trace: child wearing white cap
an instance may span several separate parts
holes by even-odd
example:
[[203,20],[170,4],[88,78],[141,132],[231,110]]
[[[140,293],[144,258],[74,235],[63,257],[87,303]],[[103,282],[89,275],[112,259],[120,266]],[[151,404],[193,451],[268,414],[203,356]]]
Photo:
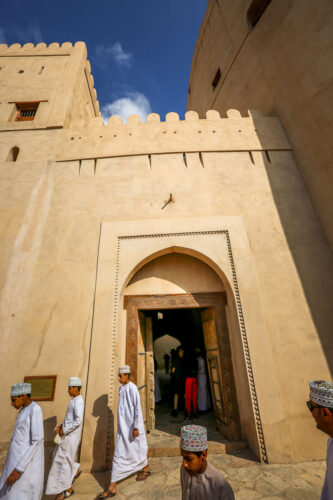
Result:
[[108,488],[97,496],[97,499],[103,499],[112,497],[116,495],[116,483],[134,473],[137,472],[137,481],[145,480],[150,474],[147,455],[148,447],[145,432],[139,393],[135,384],[130,381],[130,368],[127,364],[119,368],[118,379],[121,385],[119,391],[118,414],[118,423],[116,443],[112,466],[111,482]]
[[310,381],[310,401],[307,401],[307,405],[317,425],[317,428],[328,435],[327,448],[327,456],[326,460],[327,464],[325,479],[321,495],[321,500],[333,500],[333,383],[328,381],[320,380]]
[[79,469],[80,464],[75,461],[76,453],[80,442],[83,422],[84,410],[84,402],[80,392],[82,385],[81,379],[77,377],[70,377],[68,385],[68,393],[72,398],[68,406],[65,418],[62,424],[56,427],[57,439],[58,443],[54,451],[51,469],[50,470],[46,487],[46,494],[57,494],[56,500],[61,500],[73,495],[74,491],[72,487],[73,482],[78,478],[81,473]]
[[180,450],[183,460],[180,472],[182,492],[182,500],[234,500],[234,494],[230,485],[216,468],[207,462],[208,443],[207,438],[207,428],[197,425],[186,425],[181,428],[180,445]]
[[11,393],[11,404],[15,409],[19,410],[12,436],[3,471],[0,480],[0,499],[13,500],[38,500],[42,499],[44,475],[44,440],[43,415],[40,406],[31,400],[31,384],[27,383],[19,383],[12,386]]

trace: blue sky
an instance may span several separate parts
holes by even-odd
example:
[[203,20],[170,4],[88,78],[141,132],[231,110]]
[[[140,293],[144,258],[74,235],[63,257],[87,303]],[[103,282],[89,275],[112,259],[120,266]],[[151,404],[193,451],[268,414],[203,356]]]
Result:
[[168,111],[177,111],[182,119],[186,110],[187,92],[192,57],[196,40],[207,4],[207,0],[66,0],[9,0],[1,4],[0,43],[7,43],[46,42],[85,41],[88,49],[88,57],[91,63],[98,97],[104,116],[119,114],[125,117],[130,113],[137,112],[143,117],[150,112],[157,112],[163,120]]

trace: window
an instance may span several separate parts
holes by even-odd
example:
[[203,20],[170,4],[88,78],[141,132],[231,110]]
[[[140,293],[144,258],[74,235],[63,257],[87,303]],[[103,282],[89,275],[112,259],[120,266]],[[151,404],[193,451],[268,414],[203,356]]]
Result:
[[19,148],[16,146],[11,148],[7,157],[7,160],[5,161],[10,161],[15,162],[17,159],[19,152]]
[[247,12],[247,19],[250,25],[253,27],[255,26],[263,14],[265,10],[271,1],[272,0],[253,0]]
[[17,112],[15,116],[14,121],[30,121],[34,120],[39,104],[39,102],[22,102],[20,103],[16,103]]
[[212,88],[213,92],[214,92],[219,82],[221,77],[221,72],[219,67],[212,82]]

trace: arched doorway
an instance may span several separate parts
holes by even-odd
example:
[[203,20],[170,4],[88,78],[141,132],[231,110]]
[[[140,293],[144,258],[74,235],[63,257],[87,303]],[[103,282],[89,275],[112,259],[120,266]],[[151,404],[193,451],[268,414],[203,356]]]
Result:
[[171,334],[181,342],[185,348],[200,347],[204,353],[208,372],[210,389],[217,427],[229,441],[239,440],[242,436],[230,343],[230,335],[226,312],[227,296],[224,284],[215,271],[208,265],[196,257],[175,251],[154,258],[137,269],[124,290],[124,306],[127,312],[126,333],[126,362],[131,365],[133,377],[139,388],[142,402],[143,411],[148,430],[153,430],[155,426],[154,395],[154,342],[161,334]]

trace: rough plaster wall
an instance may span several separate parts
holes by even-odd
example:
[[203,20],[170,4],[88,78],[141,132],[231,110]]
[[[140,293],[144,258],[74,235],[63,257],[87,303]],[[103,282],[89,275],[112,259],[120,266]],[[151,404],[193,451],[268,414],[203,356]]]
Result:
[[[248,152],[209,153],[202,154],[203,161],[186,168],[182,154],[157,155],[150,166],[146,156],[100,159],[95,169],[84,162],[45,163],[31,162],[2,163],[0,169],[2,190],[1,213],[2,259],[0,280],[2,292],[1,327],[9,340],[3,353],[2,364],[5,368],[1,394],[5,401],[8,387],[24,375],[57,372],[59,377],[55,403],[42,403],[46,418],[63,414],[66,403],[61,391],[73,370],[85,379],[86,372],[97,256],[99,225],[102,220],[115,220],[161,218],[185,216],[235,215],[243,217],[260,285],[260,295],[264,305],[265,321],[281,387],[289,383],[291,362],[298,379],[290,391],[281,393],[295,459],[310,457],[299,444],[304,430],[311,427],[306,411],[300,411],[304,396],[299,386],[306,386],[306,378],[328,376],[328,364],[333,357],[330,339],[332,315],[330,306],[332,263],[299,173],[290,152],[271,152],[270,163],[262,152],[254,153],[252,161]],[[8,410],[3,406],[3,427],[0,441],[6,441],[13,421],[7,418]],[[20,355],[20,364],[15,368],[9,360]],[[161,209],[172,192],[175,201]],[[60,374],[57,352],[61,352],[62,368]],[[28,336],[30,347],[21,350]],[[281,211],[287,216],[281,220]],[[321,257],[314,259],[313,252]]]
[[[287,0],[272,1],[256,26],[251,30],[245,19],[250,0],[239,0],[235,2],[219,1],[220,9],[214,0],[208,6],[205,20],[202,26],[193,59],[188,100],[188,109],[196,109],[202,117],[207,108],[218,109],[223,115],[229,107],[234,107],[242,112],[249,108],[257,108],[268,114],[275,114],[279,116],[291,142],[294,153],[330,245],[333,250],[333,202],[331,194],[333,183],[333,171],[331,159],[333,153],[331,137],[333,125],[332,102],[333,81],[332,66],[329,62],[329,55],[332,51],[333,41],[333,9],[330,0],[325,0],[319,3],[315,0],[291,2]],[[223,75],[214,93],[211,83],[219,66]],[[238,20],[235,25],[235,14]]]

